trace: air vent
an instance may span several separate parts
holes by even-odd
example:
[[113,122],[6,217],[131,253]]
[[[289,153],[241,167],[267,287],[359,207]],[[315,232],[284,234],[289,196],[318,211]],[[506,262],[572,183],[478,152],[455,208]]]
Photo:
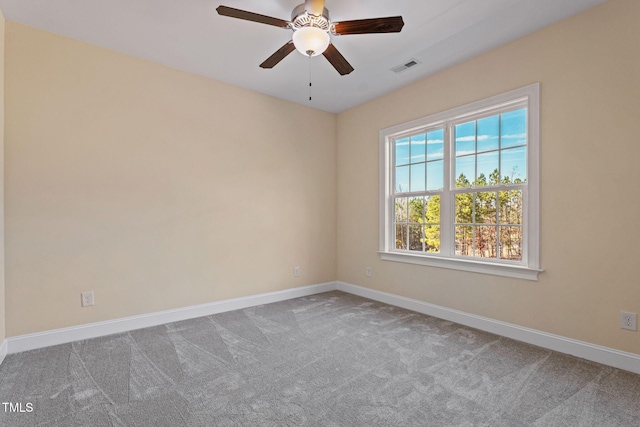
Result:
[[399,73],[422,63],[418,60],[416,59],[412,59],[401,65],[395,67],[391,69],[394,73]]

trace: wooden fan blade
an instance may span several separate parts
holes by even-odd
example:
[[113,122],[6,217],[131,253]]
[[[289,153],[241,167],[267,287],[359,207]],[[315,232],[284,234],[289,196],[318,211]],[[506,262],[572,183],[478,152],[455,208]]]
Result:
[[341,75],[346,75],[355,70],[347,61],[341,53],[337,50],[333,44],[329,44],[327,48],[323,53],[324,56],[339,73]]
[[259,66],[262,68],[269,69],[274,67],[276,65],[288,55],[295,50],[295,45],[294,47],[293,41],[289,41],[279,49]]
[[305,11],[309,14],[317,16],[322,16],[323,14],[324,7],[325,1],[323,0],[305,0]]
[[221,5],[216,9],[219,15],[261,23],[278,27],[283,28],[288,28],[290,23],[284,20],[263,15],[255,13],[237,9]]
[[366,34],[373,33],[385,33],[400,32],[404,26],[404,22],[402,16],[396,16],[394,17],[354,20],[335,23],[334,24],[333,34],[338,35]]

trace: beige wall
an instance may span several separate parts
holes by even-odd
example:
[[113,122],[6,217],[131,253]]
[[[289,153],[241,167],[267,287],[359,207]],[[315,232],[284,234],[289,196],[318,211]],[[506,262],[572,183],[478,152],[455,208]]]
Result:
[[[335,115],[272,98],[7,21],[6,64],[6,309],[7,337],[335,280],[336,190],[336,120]],[[80,291],[95,291],[96,306],[80,308]],[[301,266],[301,277],[293,278],[293,266]],[[303,136],[299,131],[301,122],[306,126]]]
[[[636,0],[612,0],[600,6],[458,65],[397,91],[338,115],[338,280],[413,298],[483,316],[626,351],[640,354],[640,334],[619,329],[619,310],[640,312],[640,279],[636,269],[640,255],[638,214],[640,205],[636,187],[640,179],[640,143],[640,25],[640,2]],[[378,245],[378,130],[529,84],[541,82],[541,264],[546,271],[535,282],[382,261],[376,252]],[[373,267],[373,278],[365,277],[365,266]]]
[[5,21],[4,15],[0,9],[0,345],[6,337],[5,330],[5,269],[4,236],[4,59]]

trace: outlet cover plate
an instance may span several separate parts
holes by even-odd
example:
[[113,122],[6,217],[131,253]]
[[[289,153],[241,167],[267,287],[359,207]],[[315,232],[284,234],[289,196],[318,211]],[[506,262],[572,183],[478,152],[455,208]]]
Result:
[[94,293],[92,292],[82,292],[81,295],[81,305],[82,307],[93,306],[94,304]]
[[620,311],[620,328],[635,331],[637,330],[637,314],[635,313]]

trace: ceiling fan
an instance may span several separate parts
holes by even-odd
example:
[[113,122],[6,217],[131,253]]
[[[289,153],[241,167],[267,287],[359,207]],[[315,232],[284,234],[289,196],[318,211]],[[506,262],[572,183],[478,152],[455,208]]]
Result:
[[400,32],[404,25],[403,20],[401,16],[333,22],[329,19],[329,12],[324,6],[325,0],[305,0],[305,3],[299,5],[292,10],[291,21],[284,20],[221,5],[216,9],[219,15],[261,23],[287,29],[293,30],[293,38],[260,64],[260,68],[272,68],[296,49],[306,56],[310,57],[322,54],[342,76],[351,73],[354,69],[330,41],[330,34],[337,36],[341,35]]

